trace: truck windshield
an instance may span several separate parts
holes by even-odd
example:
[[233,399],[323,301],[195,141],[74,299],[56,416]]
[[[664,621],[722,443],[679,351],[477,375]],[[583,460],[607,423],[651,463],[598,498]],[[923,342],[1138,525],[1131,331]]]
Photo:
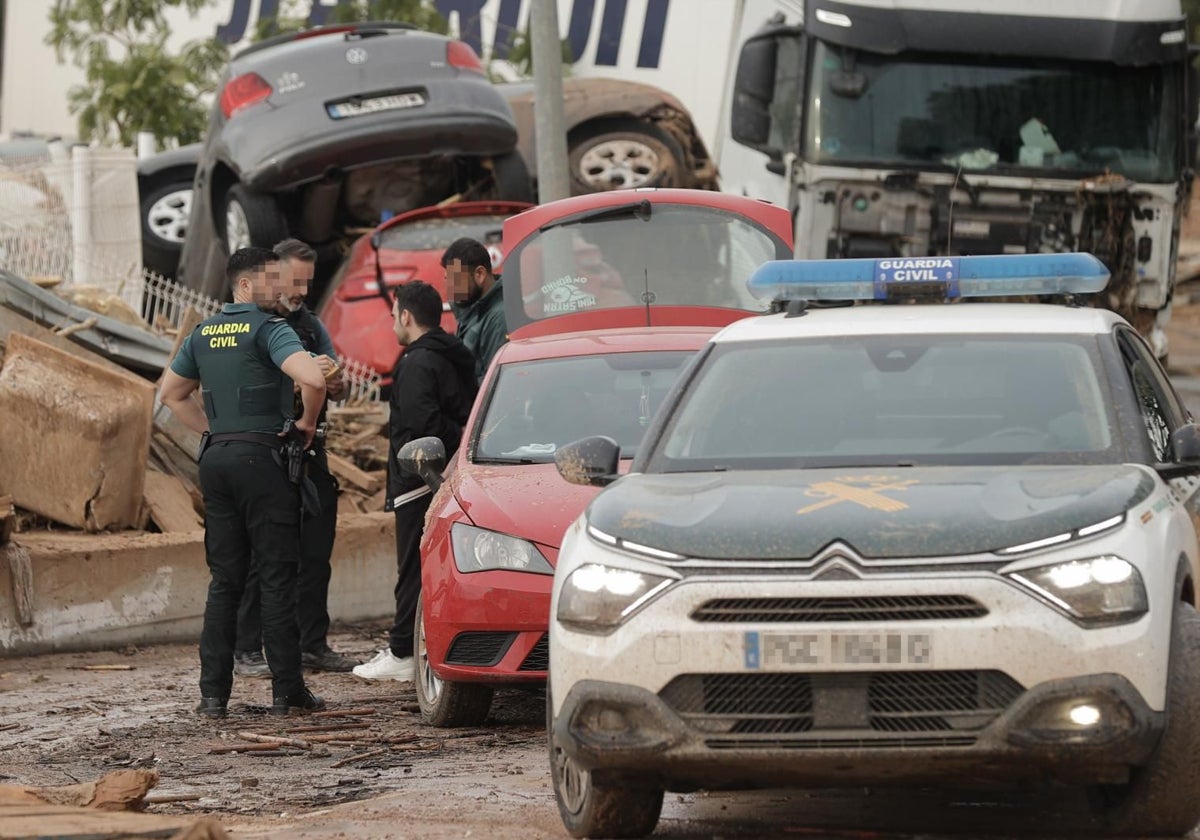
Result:
[[1136,181],[1168,183],[1176,180],[1179,154],[1177,143],[1179,96],[1177,74],[1164,66],[1128,67],[1090,63],[980,59],[956,55],[905,54],[890,56],[851,51],[818,42],[814,53],[811,110],[807,122],[807,158],[824,163],[902,166],[937,164],[957,169],[1070,177],[1111,172]]

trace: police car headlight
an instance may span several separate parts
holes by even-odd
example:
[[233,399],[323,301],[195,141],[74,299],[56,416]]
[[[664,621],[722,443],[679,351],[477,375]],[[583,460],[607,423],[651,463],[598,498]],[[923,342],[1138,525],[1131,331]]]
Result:
[[1089,559],[1077,560],[1010,573],[1010,577],[1037,593],[1085,624],[1116,623],[1133,620],[1146,612],[1148,608],[1146,593],[1141,575],[1133,565],[1119,557],[1108,555]]
[[557,616],[558,622],[586,632],[605,633],[614,629],[636,610],[670,584],[671,578],[593,563],[580,566],[567,577],[559,594]]
[[460,523],[455,523],[450,531],[455,565],[459,572],[467,573],[491,570],[507,570],[552,575],[554,570],[539,549],[529,541]]

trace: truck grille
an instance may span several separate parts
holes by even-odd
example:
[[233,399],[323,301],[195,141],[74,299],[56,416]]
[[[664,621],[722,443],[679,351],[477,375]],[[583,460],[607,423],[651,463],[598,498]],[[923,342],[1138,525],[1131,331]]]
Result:
[[659,695],[690,727],[708,736],[710,745],[769,748],[786,747],[817,749],[856,746],[903,746],[918,743],[965,747],[1024,691],[1021,685],[1000,671],[908,671],[864,673],[759,673],[679,675]]
[[458,634],[454,639],[446,655],[446,664],[491,667],[499,663],[516,637],[516,633],[468,631]]
[[543,634],[524,659],[518,670],[523,672],[534,671],[544,671],[548,670],[548,660],[549,656],[548,647],[548,638],[547,634]]
[[782,623],[917,621],[979,618],[988,614],[988,609],[971,597],[956,595],[921,595],[914,596],[879,597],[759,598],[729,598],[709,600],[694,610],[691,617],[700,622],[732,623],[737,622]]

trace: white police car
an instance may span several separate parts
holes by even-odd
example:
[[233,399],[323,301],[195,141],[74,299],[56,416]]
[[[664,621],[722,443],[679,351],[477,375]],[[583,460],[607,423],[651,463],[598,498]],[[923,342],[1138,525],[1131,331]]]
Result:
[[[1101,292],[1108,272],[1089,254],[768,263],[754,274],[750,288],[783,311],[727,326],[701,353],[653,422],[629,474],[616,481],[617,449],[607,438],[587,438],[558,451],[559,472],[574,483],[611,484],[568,530],[557,564],[552,602],[548,710],[552,775],[563,821],[574,836],[639,836],[654,830],[665,790],[753,786],[1048,780],[1088,786],[1103,827],[1146,835],[1183,834],[1200,820],[1200,619],[1194,607],[1199,567],[1196,528],[1200,435],[1149,348],[1125,321],[1107,310],[1048,303],[946,303],[959,297]],[[936,304],[805,306],[803,300],[883,301],[931,297]]]

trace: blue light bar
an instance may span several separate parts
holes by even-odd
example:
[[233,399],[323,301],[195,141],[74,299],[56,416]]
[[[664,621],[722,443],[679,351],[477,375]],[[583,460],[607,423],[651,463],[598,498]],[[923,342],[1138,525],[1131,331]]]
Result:
[[1090,252],[956,257],[921,257],[911,258],[769,261],[757,268],[746,283],[755,298],[777,300],[891,300],[913,298],[1001,297],[1006,296],[1083,294],[1101,292],[1105,287],[1110,275],[1103,263]]

